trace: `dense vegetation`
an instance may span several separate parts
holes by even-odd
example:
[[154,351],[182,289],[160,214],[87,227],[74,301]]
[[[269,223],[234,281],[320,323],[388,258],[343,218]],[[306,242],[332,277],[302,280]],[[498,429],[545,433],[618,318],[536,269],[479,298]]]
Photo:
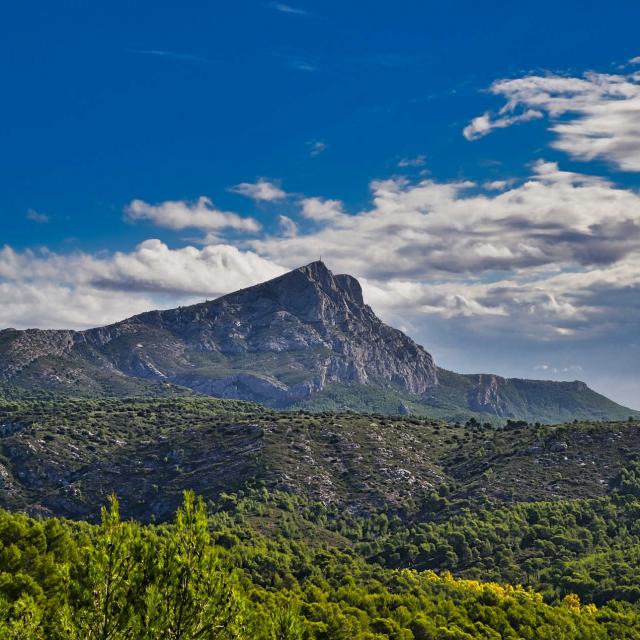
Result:
[[[267,537],[248,524],[237,509],[233,517],[222,511],[208,521],[203,503],[188,493],[173,525],[157,527],[120,521],[116,500],[103,513],[101,526],[80,525],[54,520],[38,521],[5,512],[0,513],[0,638],[191,639],[200,638],[293,639],[475,639],[640,638],[640,615],[636,607],[621,601],[599,606],[582,604],[579,597],[571,594],[551,605],[533,590],[488,582],[454,579],[451,574],[387,569],[366,563],[353,554],[321,541],[311,544],[285,532]],[[274,504],[286,497],[267,497],[265,505]]]
[[[373,414],[278,413],[256,405],[199,398],[85,401],[0,401],[0,494],[5,506],[32,514],[0,512],[0,638],[105,639],[201,638],[446,639],[640,638],[640,425],[634,421],[541,426],[512,421],[500,429],[473,420],[454,426],[412,416],[392,418]],[[98,523],[56,519],[54,515],[69,515]],[[121,498],[108,504],[110,492]],[[127,520],[131,515],[149,524]]]
[[610,494],[616,477],[640,448],[640,425],[637,421],[608,423],[589,422],[552,426],[510,424],[509,428],[492,428],[489,423],[448,424],[414,416],[392,417],[377,414],[278,412],[253,404],[199,397],[169,399],[18,401],[0,401],[0,506],[36,513],[97,521],[100,507],[114,491],[119,495],[123,515],[146,521],[160,521],[171,518],[187,488],[215,503],[221,491],[244,491],[262,484],[361,513],[380,508],[408,514],[420,512],[433,491],[441,492],[460,509],[493,502],[532,501],[601,497]]

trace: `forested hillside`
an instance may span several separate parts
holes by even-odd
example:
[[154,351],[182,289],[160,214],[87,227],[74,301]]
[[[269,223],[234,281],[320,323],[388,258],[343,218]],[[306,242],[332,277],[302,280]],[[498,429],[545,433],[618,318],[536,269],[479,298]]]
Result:
[[464,424],[448,424],[409,416],[392,418],[378,414],[277,412],[249,403],[189,397],[172,399],[5,401],[0,405],[0,478],[4,510],[0,517],[0,638],[176,638],[441,639],[640,638],[640,425],[634,421],[546,426],[511,421],[498,428],[472,420]]
[[266,486],[363,513],[380,508],[412,515],[424,510],[434,492],[459,505],[483,504],[488,501],[536,501],[605,496],[613,490],[618,474],[634,460],[634,453],[640,449],[640,424],[636,421],[612,422],[577,422],[552,426],[502,421],[503,429],[472,420],[465,424],[450,424],[412,416],[392,417],[378,414],[279,412],[254,404],[201,397],[165,399],[121,399],[0,402],[0,506],[36,514],[98,520],[100,507],[114,491],[120,497],[123,515],[146,521],[170,520],[187,488],[215,503],[220,493]]
[[[50,520],[38,521],[4,512],[0,514],[0,632],[3,638],[24,639],[64,638],[193,639],[197,638],[371,640],[388,638],[401,639],[569,639],[640,638],[640,617],[637,606],[623,600],[602,605],[586,604],[572,593],[548,603],[532,589],[492,582],[453,578],[451,574],[388,569],[366,562],[349,548],[341,548],[341,533],[305,541],[296,525],[298,506],[282,496],[265,497],[261,515],[237,509],[234,514],[220,512],[207,521],[204,504],[188,493],[173,525],[158,527],[120,521],[116,500],[104,511],[100,527]],[[289,515],[280,531],[266,534],[252,520],[264,517],[264,509],[280,508]]]

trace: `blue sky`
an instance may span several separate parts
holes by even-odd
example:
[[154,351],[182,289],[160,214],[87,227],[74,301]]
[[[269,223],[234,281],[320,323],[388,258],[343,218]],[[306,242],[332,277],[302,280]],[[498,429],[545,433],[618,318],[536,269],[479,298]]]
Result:
[[640,7],[629,2],[590,3],[364,2],[188,2],[25,2],[3,7],[0,32],[3,97],[0,105],[0,294],[4,298],[0,326],[84,326],[108,322],[151,306],[168,306],[222,294],[322,255],[330,268],[362,277],[368,298],[378,313],[425,344],[441,365],[464,371],[493,371],[504,375],[582,379],[628,405],[640,406],[638,273],[640,142],[637,134]]

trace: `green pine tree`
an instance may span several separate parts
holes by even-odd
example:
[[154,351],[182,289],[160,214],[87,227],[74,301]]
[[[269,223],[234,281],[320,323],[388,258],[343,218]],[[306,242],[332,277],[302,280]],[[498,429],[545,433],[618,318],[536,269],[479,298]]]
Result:
[[145,580],[146,558],[149,550],[142,537],[140,525],[133,522],[122,522],[120,518],[118,499],[112,495],[109,508],[102,508],[102,521],[93,546],[88,549],[85,557],[88,589],[85,606],[73,612],[67,607],[61,612],[60,621],[63,636],[73,640],[129,640],[135,637],[138,619],[134,604],[140,599]]
[[145,609],[142,637],[146,640],[193,640],[205,638],[209,640],[244,638],[244,626],[243,604],[233,585],[230,572],[222,571],[217,551],[212,544],[204,502],[191,492],[185,492],[183,506],[178,510],[174,528],[159,538],[157,552],[158,573],[155,582],[148,587],[145,598]]

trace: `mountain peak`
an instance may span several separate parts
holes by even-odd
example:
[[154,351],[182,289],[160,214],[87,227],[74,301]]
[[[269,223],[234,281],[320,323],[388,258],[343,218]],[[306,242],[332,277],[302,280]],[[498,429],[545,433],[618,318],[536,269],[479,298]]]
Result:
[[215,306],[218,302],[224,300],[243,304],[256,302],[260,299],[264,305],[267,299],[280,308],[308,320],[336,321],[335,312],[340,309],[340,315],[348,308],[350,312],[360,316],[374,313],[364,303],[362,289],[356,278],[346,274],[334,275],[324,262],[318,260],[294,269],[273,279],[233,293],[208,303]]
[[331,271],[328,268],[322,260],[317,260],[312,262],[293,270],[294,271],[300,271],[304,272],[308,274],[315,279],[320,280],[327,277],[332,275]]
[[[462,416],[475,412],[548,421],[572,415],[597,419],[634,414],[576,383],[559,383],[505,379],[494,376],[464,376],[437,369],[431,355],[404,333],[383,323],[364,301],[359,280],[347,274],[334,275],[320,259],[265,282],[201,304],[169,310],[148,312],[106,327],[81,331],[0,331],[0,384],[26,390],[36,389],[63,395],[126,395],[184,392],[184,387],[212,396],[252,400],[280,407],[300,406],[307,402],[335,401],[340,408],[359,408],[369,411],[383,405],[387,410],[407,412],[415,407]],[[558,399],[558,408],[550,414],[547,408],[549,394]]]
[[361,285],[358,280],[351,275],[343,274],[334,275],[322,260],[317,260],[292,271],[281,277],[286,278],[288,275],[300,272],[306,276],[311,282],[316,284],[330,294],[338,294],[359,306],[365,306]]

